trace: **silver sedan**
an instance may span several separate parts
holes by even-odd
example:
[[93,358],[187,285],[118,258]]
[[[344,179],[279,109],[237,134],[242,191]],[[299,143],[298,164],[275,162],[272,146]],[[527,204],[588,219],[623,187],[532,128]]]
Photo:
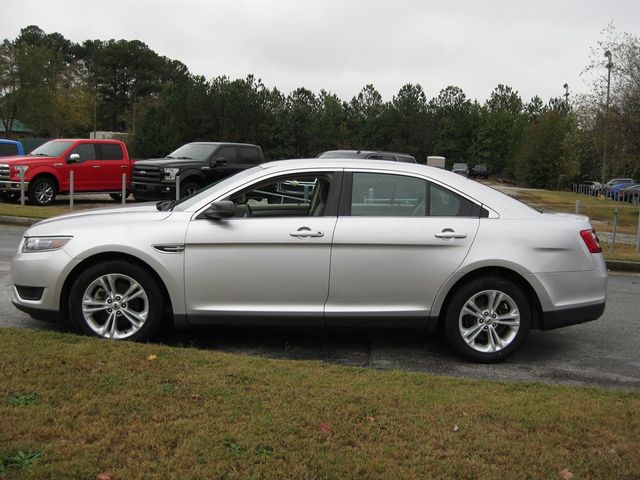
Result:
[[550,329],[597,319],[605,308],[607,272],[600,246],[589,220],[583,216],[540,212],[485,185],[438,168],[393,162],[339,159],[275,161],[247,170],[180,201],[72,213],[38,223],[27,230],[12,264],[13,304],[39,319],[69,319],[85,334],[106,338],[140,340],[152,337],[166,317],[177,327],[224,324],[344,326],[378,326],[442,330],[454,350],[469,361],[498,362],[516,351],[526,339],[530,329]]

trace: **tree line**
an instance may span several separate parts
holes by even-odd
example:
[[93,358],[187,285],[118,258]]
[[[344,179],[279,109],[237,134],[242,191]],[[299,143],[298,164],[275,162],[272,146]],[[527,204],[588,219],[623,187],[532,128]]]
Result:
[[[538,95],[526,101],[510,86],[498,84],[484,103],[468,98],[461,88],[449,85],[431,99],[419,84],[405,84],[389,102],[369,83],[348,102],[325,90],[315,93],[301,86],[287,95],[275,88],[270,88],[252,74],[240,80],[221,76],[209,79],[190,73],[183,63],[159,55],[139,40],[87,40],[77,45],[57,33],[46,33],[37,26],[28,26],[13,40],[5,39],[0,47],[0,117],[6,133],[10,135],[17,119],[30,127],[39,136],[64,137],[85,136],[93,130],[128,132],[128,145],[135,158],[163,156],[182,143],[199,140],[248,142],[261,145],[268,159],[312,157],[328,149],[378,149],[410,153],[423,162],[428,155],[444,155],[450,162],[485,163],[493,174],[536,187],[558,188],[571,181],[600,179],[605,137],[607,146],[606,178],[616,175],[640,177],[640,40],[608,28],[592,55],[592,63],[584,68],[596,78],[587,95],[552,98],[545,102]],[[606,49],[612,53],[609,107],[605,105],[606,67],[602,53]]]

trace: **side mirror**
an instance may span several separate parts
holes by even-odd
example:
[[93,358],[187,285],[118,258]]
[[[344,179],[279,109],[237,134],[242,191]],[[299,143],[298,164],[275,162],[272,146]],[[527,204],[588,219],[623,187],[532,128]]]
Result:
[[212,168],[218,166],[222,166],[227,164],[227,158],[223,157],[218,157],[210,161],[210,165]]
[[68,163],[77,163],[81,161],[80,155],[76,153],[72,154],[71,154],[68,159]]
[[208,209],[206,209],[203,213],[207,218],[217,220],[234,217],[236,212],[236,207],[234,202],[227,200],[217,201],[212,202]]

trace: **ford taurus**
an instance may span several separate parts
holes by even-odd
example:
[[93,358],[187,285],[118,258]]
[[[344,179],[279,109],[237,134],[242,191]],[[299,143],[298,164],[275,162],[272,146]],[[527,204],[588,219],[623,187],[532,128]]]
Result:
[[[607,273],[599,242],[586,216],[543,213],[489,187],[444,170],[421,165],[370,160],[329,159],[280,161],[264,164],[230,177],[181,201],[78,212],[39,222],[26,231],[12,264],[13,304],[37,319],[69,319],[85,334],[112,339],[144,340],[152,337],[166,317],[179,327],[225,324],[259,324],[335,326],[385,326],[443,331],[454,350],[467,360],[496,363],[514,352],[524,343],[531,328],[546,330],[597,319],[605,308]],[[307,185],[310,195],[286,195],[277,185]]]

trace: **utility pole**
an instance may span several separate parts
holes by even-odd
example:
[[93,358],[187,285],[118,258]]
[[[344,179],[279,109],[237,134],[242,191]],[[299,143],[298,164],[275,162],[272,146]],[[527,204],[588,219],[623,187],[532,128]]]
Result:
[[604,187],[605,181],[605,174],[607,158],[609,115],[610,91],[610,84],[611,70],[613,66],[612,59],[612,54],[608,49],[604,54],[608,61],[606,65],[607,71],[607,79],[606,102],[606,108],[604,120],[603,133],[603,149],[602,172],[602,184]]

